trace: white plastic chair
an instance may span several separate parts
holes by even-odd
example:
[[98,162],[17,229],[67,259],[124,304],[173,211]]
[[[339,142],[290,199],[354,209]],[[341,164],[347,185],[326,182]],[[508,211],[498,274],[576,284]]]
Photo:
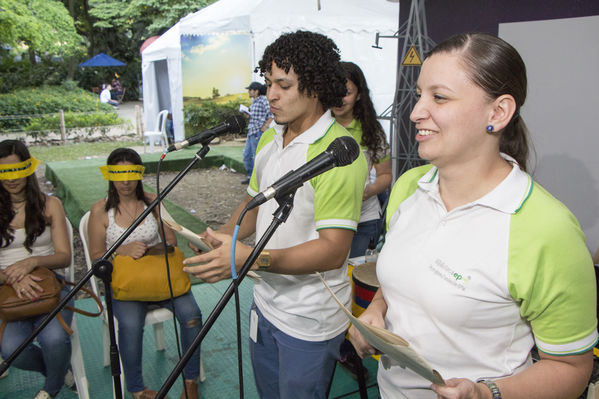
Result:
[[166,122],[168,114],[168,110],[163,110],[158,113],[154,127],[155,130],[151,131],[145,131],[143,139],[144,147],[144,154],[146,151],[146,142],[148,142],[150,148],[150,152],[154,153],[154,145],[157,140],[160,144],[163,151],[168,147],[168,141],[166,131]]
[[[77,388],[78,395],[80,399],[89,399],[88,381],[86,375],[80,341],[78,334],[76,318],[74,313],[71,324],[71,328],[73,332],[70,338],[72,350],[71,357],[71,365],[73,374]],[[70,265],[66,273],[66,279],[74,283],[75,275],[74,250],[73,245],[73,230],[68,218],[66,221],[71,250],[71,260]]]
[[[148,311],[145,320],[145,325],[152,325],[154,329],[156,348],[157,352],[165,349],[164,329],[164,322],[172,319],[173,315],[171,311],[165,308],[157,308]],[[92,263],[89,252],[88,224],[90,213],[88,210],[83,216],[80,221],[79,227],[79,231],[84,251],[85,258],[88,270],[92,269]],[[105,367],[110,365],[110,347],[107,314],[104,310],[103,317],[103,354]],[[94,275],[90,280],[92,287],[92,291],[99,297],[98,283]],[[199,379],[201,383],[206,379],[203,367],[202,359],[200,362],[200,375]],[[124,373],[121,373],[121,385],[123,389],[123,398],[125,389],[124,378]],[[115,334],[118,334],[118,320],[114,317]],[[123,369],[121,361],[121,371]]]

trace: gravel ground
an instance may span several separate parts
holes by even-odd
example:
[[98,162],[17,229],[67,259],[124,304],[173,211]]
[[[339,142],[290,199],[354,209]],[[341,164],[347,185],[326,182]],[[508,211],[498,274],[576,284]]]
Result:
[[[217,168],[209,169],[195,169],[190,171],[173,189],[166,198],[185,209],[212,227],[217,228],[226,222],[244,197],[247,186],[240,183],[245,175],[243,174]],[[77,227],[73,229],[74,253],[76,268],[76,281],[80,280],[86,273],[86,265],[82,246]],[[38,167],[37,172],[38,180],[43,191],[50,194],[54,194],[54,186],[43,177],[44,167]],[[160,185],[163,189],[177,174],[177,172],[161,172],[160,177]],[[144,183],[156,188],[156,174],[149,174],[144,177]],[[253,236],[243,241],[249,245],[253,245]],[[86,297],[85,293],[80,293],[77,297]]]

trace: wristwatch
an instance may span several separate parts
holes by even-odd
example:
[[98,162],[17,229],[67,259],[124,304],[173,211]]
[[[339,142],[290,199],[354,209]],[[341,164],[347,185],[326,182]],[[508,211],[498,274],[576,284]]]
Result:
[[502,397],[498,387],[494,381],[486,379],[481,380],[477,381],[484,384],[490,389],[492,395],[492,399],[502,399]]
[[255,263],[257,264],[258,268],[258,270],[264,270],[270,268],[271,266],[272,259],[270,253],[267,251],[262,251],[258,256]]

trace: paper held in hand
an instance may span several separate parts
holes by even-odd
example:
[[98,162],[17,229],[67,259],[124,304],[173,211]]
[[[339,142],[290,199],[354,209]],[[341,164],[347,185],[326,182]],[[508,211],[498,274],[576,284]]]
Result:
[[[164,223],[172,229],[180,234],[199,249],[203,252],[208,252],[214,249],[211,244],[202,237],[183,226],[177,223],[173,218],[168,212],[161,202],[160,209],[161,217]],[[256,273],[252,271],[248,271],[247,276],[255,280],[262,278]]]
[[239,107],[239,112],[241,112],[245,113],[249,115],[250,114],[249,109],[248,107],[242,104],[240,104]]
[[[384,354],[404,368],[407,367],[426,379],[436,384],[445,385],[444,381],[440,374],[429,365],[425,359],[424,359],[409,346],[409,343],[399,336],[387,330],[361,322],[342,304],[319,273],[317,274],[331,295],[352,323],[360,332],[366,341],[372,346]],[[387,368],[384,356],[380,362]]]
[[163,204],[160,204],[160,212],[162,220],[172,229],[180,234],[194,245],[203,252],[208,252],[213,249],[209,242],[208,242],[202,237],[176,222],[166,209]]

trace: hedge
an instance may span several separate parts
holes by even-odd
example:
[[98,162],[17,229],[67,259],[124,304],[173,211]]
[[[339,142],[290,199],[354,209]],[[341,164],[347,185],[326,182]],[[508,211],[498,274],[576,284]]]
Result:
[[61,108],[66,112],[96,112],[115,113],[112,105],[100,103],[98,96],[79,88],[74,88],[70,85],[65,85],[65,87],[59,86],[49,86],[38,88],[29,88],[17,90],[11,93],[5,94],[0,94],[0,130],[24,130],[26,126],[30,124],[31,117],[46,114],[53,114],[58,113]]

